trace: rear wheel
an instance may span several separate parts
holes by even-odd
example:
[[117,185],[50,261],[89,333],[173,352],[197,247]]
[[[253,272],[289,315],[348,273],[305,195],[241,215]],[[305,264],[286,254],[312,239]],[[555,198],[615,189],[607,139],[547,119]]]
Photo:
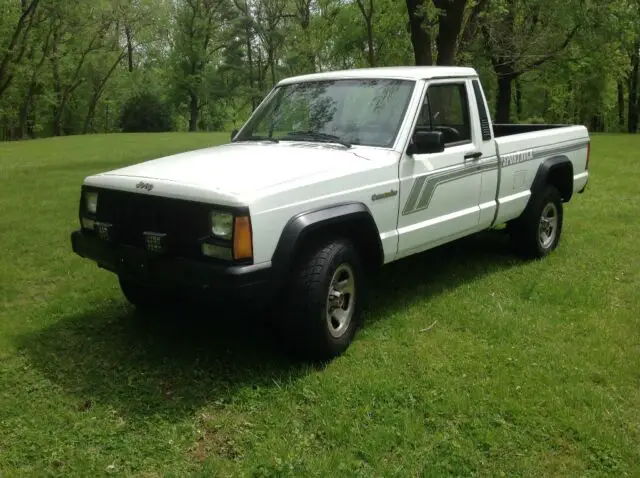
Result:
[[347,349],[354,338],[358,323],[363,285],[360,259],[353,245],[347,240],[339,239],[329,241],[306,250],[296,262],[290,281],[284,292],[281,322],[285,340],[294,352],[307,358],[315,360],[329,360],[341,354]]
[[561,196],[556,187],[548,185],[542,192],[534,196],[522,216],[509,225],[510,231],[514,246],[523,256],[530,258],[543,258],[556,249],[560,240],[563,224],[563,204]]

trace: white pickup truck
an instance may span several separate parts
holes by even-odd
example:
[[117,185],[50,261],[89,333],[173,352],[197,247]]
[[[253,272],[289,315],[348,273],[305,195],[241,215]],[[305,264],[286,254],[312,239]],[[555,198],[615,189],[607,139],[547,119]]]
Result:
[[563,224],[563,204],[587,187],[590,139],[584,126],[493,124],[476,70],[462,67],[390,67],[319,73],[285,79],[278,83],[228,144],[178,154],[87,177],[82,187],[79,215],[82,228],[71,235],[74,252],[117,274],[125,297],[140,309],[159,305],[172,293],[195,293],[214,298],[277,305],[274,321],[292,347],[309,357],[324,360],[340,355],[353,340],[368,275],[383,265],[494,226],[506,224],[518,252],[539,259],[557,248]]

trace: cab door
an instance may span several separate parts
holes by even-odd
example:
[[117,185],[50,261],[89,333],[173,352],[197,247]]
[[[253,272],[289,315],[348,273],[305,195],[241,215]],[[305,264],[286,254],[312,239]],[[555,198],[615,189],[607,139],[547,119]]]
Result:
[[481,176],[478,169],[478,162],[482,155],[479,149],[474,143],[469,98],[473,98],[468,79],[458,79],[429,81],[413,130],[441,131],[445,139],[444,151],[430,154],[415,153],[411,154],[403,153],[399,167],[400,189],[400,204],[398,224],[398,258],[430,248],[464,235],[478,228],[480,217],[479,201],[481,189]]

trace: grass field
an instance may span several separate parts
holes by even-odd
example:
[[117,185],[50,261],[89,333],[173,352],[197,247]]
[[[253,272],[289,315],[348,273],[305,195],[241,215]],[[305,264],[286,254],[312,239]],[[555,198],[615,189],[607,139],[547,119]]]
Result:
[[[174,152],[225,141],[228,134],[94,135],[0,145],[0,476],[12,476],[381,476],[640,476],[640,137],[598,136],[593,140],[590,187],[565,208],[565,230],[559,249],[544,262],[523,263],[511,255],[504,235],[495,230],[386,267],[374,285],[374,300],[366,311],[366,325],[346,354],[322,369],[289,361],[250,319],[213,308],[204,320],[185,315],[158,321],[138,321],[120,293],[115,277],[70,252],[69,233],[76,228],[80,181],[88,174]],[[437,321],[431,331],[420,331]]]

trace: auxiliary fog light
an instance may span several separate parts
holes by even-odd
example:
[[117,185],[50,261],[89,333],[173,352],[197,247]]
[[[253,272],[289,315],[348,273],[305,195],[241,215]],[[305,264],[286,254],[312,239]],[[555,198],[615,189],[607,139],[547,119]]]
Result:
[[82,216],[81,221],[82,228],[89,230],[93,230],[95,227],[95,221],[92,219],[84,217],[83,218]]
[[99,238],[105,241],[107,241],[111,240],[111,231],[112,225],[108,223],[99,222],[95,222],[95,229]]
[[165,253],[167,250],[167,235],[163,233],[144,232],[145,247],[149,252],[158,253]]
[[206,242],[202,244],[202,254],[209,257],[226,260],[232,260],[232,255],[230,248],[214,244],[206,243]]

